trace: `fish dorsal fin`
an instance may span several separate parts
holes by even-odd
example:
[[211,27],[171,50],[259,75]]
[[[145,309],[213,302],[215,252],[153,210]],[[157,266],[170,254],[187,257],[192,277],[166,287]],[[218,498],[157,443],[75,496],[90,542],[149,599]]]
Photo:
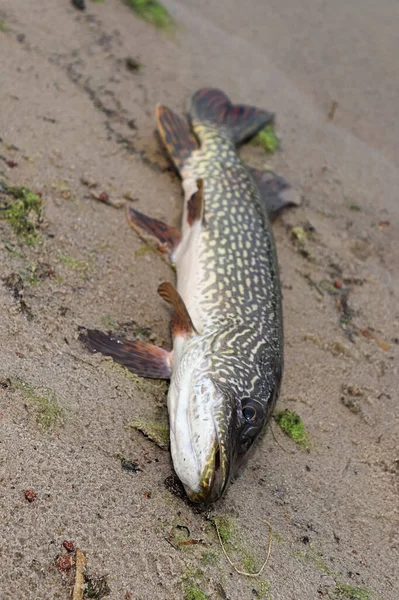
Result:
[[163,143],[171,157],[177,169],[181,174],[184,164],[191,155],[194,150],[198,149],[198,144],[196,139],[191,131],[187,121],[182,118],[166,107],[159,104],[156,108],[157,129]]
[[194,131],[201,125],[209,125],[222,131],[237,144],[241,143],[253,136],[264,127],[274,121],[274,114],[250,105],[233,105],[226,94],[220,90],[211,88],[205,88],[198,91],[193,95],[190,110],[190,117],[193,123]]
[[196,183],[198,188],[196,192],[194,192],[190,198],[187,203],[187,221],[191,227],[194,223],[194,222],[203,220],[204,208],[204,188],[202,179],[198,179]]
[[270,219],[275,220],[281,211],[286,208],[300,205],[300,198],[298,194],[284,178],[275,174],[271,171],[264,171],[249,167],[248,168],[259,190],[262,203]]
[[169,304],[174,308],[175,313],[172,324],[173,336],[180,335],[186,336],[196,332],[195,328],[193,324],[184,302],[175,287],[169,282],[163,282],[158,288],[159,295]]

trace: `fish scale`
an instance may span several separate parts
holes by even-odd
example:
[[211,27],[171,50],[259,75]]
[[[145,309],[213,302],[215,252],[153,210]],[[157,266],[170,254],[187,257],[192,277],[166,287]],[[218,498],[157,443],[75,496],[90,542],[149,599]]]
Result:
[[173,307],[172,329],[173,351],[168,351],[146,342],[125,340],[96,330],[88,330],[79,337],[92,352],[101,352],[139,376],[170,379],[168,402],[171,453],[175,471],[192,501],[210,503],[219,498],[247,452],[267,424],[278,397],[283,371],[283,326],[281,296],[276,249],[269,216],[274,218],[282,208],[296,203],[284,196],[289,185],[276,174],[253,169],[244,164],[236,152],[236,146],[255,134],[274,119],[272,114],[251,106],[233,105],[223,92],[213,89],[203,89],[194,94],[189,114],[191,125],[166,107],[158,106],[156,113],[159,134],[181,176],[185,195],[184,211],[181,232],[130,207],[127,213],[129,224],[141,235],[149,235],[157,240],[158,246],[176,267],[177,289],[168,281],[158,287],[159,295]]

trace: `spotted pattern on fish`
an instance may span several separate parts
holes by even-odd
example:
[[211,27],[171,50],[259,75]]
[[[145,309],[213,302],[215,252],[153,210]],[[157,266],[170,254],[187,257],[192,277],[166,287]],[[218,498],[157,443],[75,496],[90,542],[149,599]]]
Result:
[[220,383],[234,382],[237,392],[250,394],[257,388],[261,391],[265,369],[274,361],[281,361],[283,340],[281,308],[281,297],[275,248],[272,230],[257,188],[248,170],[238,156],[231,140],[194,123],[194,131],[202,140],[202,149],[194,152],[184,168],[183,177],[191,177],[203,180],[205,212],[201,233],[201,249],[199,257],[202,268],[203,278],[198,283],[198,302],[204,315],[202,334],[213,337],[211,349],[210,369],[214,369]]

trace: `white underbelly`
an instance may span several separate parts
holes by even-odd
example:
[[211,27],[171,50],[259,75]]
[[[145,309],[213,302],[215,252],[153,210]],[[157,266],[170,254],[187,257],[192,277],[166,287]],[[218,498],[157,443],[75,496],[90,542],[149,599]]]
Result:
[[177,289],[184,302],[196,329],[200,333],[202,332],[204,323],[204,316],[201,310],[199,301],[201,292],[201,284],[203,280],[202,268],[200,262],[201,238],[201,222],[197,221],[190,227],[187,217],[187,202],[195,191],[197,191],[197,186],[195,180],[183,180],[183,186],[185,193],[185,202],[182,226],[182,239],[179,245],[173,253],[172,260],[176,266],[177,278]]
[[202,273],[202,269],[199,258],[200,254],[200,223],[193,225],[188,236],[182,239],[182,241],[174,255],[173,260],[176,266],[177,278],[177,289],[185,304],[189,314],[197,331],[201,334],[203,327],[203,316],[199,302],[201,290]]

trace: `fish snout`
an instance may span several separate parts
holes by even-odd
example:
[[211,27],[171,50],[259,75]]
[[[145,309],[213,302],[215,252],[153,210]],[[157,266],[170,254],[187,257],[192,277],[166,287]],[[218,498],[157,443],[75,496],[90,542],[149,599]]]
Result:
[[223,494],[228,483],[230,470],[230,461],[218,442],[216,442],[213,447],[212,452],[201,477],[199,489],[196,492],[186,488],[187,495],[190,501],[197,503],[209,504],[218,500]]

